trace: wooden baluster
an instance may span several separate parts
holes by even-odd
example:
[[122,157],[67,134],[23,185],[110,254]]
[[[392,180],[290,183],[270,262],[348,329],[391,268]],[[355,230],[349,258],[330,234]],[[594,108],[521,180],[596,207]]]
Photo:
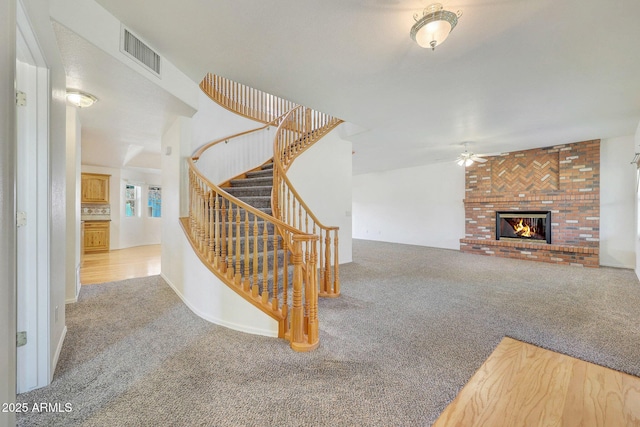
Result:
[[242,105],[241,112],[242,114],[247,115],[247,93],[246,95],[247,90],[245,89],[247,89],[245,85],[240,85],[241,91],[241,95],[240,97]]
[[324,247],[325,251],[325,281],[324,288],[326,293],[329,294],[331,293],[331,282],[330,284],[331,276],[331,238],[329,230],[325,230],[325,243]]
[[202,223],[201,234],[201,253],[204,257],[208,249],[208,240],[207,235],[209,230],[208,221],[208,212],[207,208],[209,195],[206,186],[203,190],[201,206],[201,219]]
[[[307,234],[309,234],[309,219],[307,211],[305,211],[305,221],[304,232]],[[309,248],[305,248],[305,250],[306,258],[304,259],[305,263],[308,263],[309,261]],[[313,271],[315,271],[318,269],[316,268],[315,267]]]
[[235,106],[235,111],[240,111],[241,107],[240,98],[240,87],[238,83],[234,82],[233,83],[233,88],[234,92],[233,97],[233,102]]
[[241,225],[240,227],[241,219],[241,214],[240,207],[236,205],[236,216],[235,221],[236,225],[235,236],[235,241],[236,245],[235,250],[235,275],[234,280],[236,285],[240,286],[241,284],[242,273],[241,266],[242,251],[241,250]]
[[238,109],[238,105],[237,100],[238,96],[237,91],[237,84],[234,83],[236,82],[230,82],[231,86],[231,106],[233,110],[237,111]]
[[304,132],[307,133],[312,131],[313,129],[311,119],[311,113],[312,113],[311,109],[305,108],[304,113]]
[[215,207],[214,192],[210,190],[209,195],[208,210],[209,214],[209,218],[208,251],[207,258],[210,264],[212,264],[214,260],[215,254],[214,250],[215,234]]
[[199,223],[198,230],[198,245],[200,253],[204,253],[204,238],[206,226],[204,219],[205,217],[205,195],[202,186],[200,186],[199,189],[198,225]]
[[335,233],[334,240],[334,277],[333,286],[335,296],[340,295],[340,291],[339,268],[339,254],[338,229],[335,229],[334,232]]
[[273,236],[273,259],[272,276],[273,276],[272,283],[272,296],[275,298],[278,294],[279,281],[278,272],[278,251],[279,247],[278,242],[278,232],[275,228]]
[[193,173],[190,169],[188,177],[189,181],[189,230],[191,235],[193,236],[194,220],[193,206],[194,202],[194,190]]
[[294,215],[292,210],[291,197],[291,193],[290,189],[287,189],[287,221],[288,219],[287,223],[291,224],[288,221],[292,220],[294,217]]
[[235,85],[229,80],[225,80],[225,89],[226,101],[225,105],[229,107],[235,107],[234,103],[235,101]]
[[228,202],[225,204],[225,199],[221,199],[221,203],[222,207],[221,212],[221,262],[220,269],[222,273],[226,273],[228,264],[227,257],[228,259],[227,250],[227,229],[226,225],[227,213],[226,215]]
[[264,110],[262,107],[263,92],[261,91],[257,91],[256,96],[256,104],[257,116],[260,121],[265,121]]
[[293,236],[293,250],[292,259],[294,267],[293,290],[293,297],[291,313],[291,332],[290,339],[292,348],[297,349],[299,345],[304,343],[304,317],[302,301],[303,272],[301,246],[301,242],[298,236]]
[[320,293],[324,296],[326,296],[328,292],[327,287],[327,276],[329,273],[326,269],[326,265],[324,261],[326,255],[325,246],[325,242],[323,234],[323,228],[319,228],[318,232],[319,240],[319,258],[320,280],[319,284],[320,288]]
[[[289,232],[286,232],[282,239],[282,247],[284,255],[283,262],[283,278],[282,289],[283,287],[282,296],[282,301],[283,307],[288,305],[288,291],[290,283],[289,282],[289,240],[290,236]],[[274,310],[277,309],[277,306],[273,306]]]
[[244,278],[243,282],[244,286],[244,291],[249,293],[250,289],[250,270],[249,247],[249,214],[247,210],[245,210],[244,235],[243,239],[244,243]]
[[311,250],[311,252],[307,266],[307,270],[309,273],[309,282],[307,288],[308,313],[307,328],[307,334],[308,344],[313,348],[317,347],[319,340],[318,309],[318,288],[316,268],[317,258],[315,241],[308,242]]
[[263,220],[263,250],[262,269],[263,273],[262,288],[262,294],[263,302],[266,298],[268,301],[268,267],[267,263],[268,255],[268,237],[269,239],[268,230],[268,222]]
[[191,230],[194,241],[197,242],[197,231],[198,223],[197,225],[198,203],[198,194],[197,190],[198,188],[198,182],[194,174],[192,192],[192,211],[193,219],[192,226]]
[[258,295],[259,291],[258,278],[258,253],[259,231],[257,219],[257,216],[254,215],[253,238],[253,267],[252,290],[252,294],[254,297]]
[[283,318],[281,336],[285,336],[288,332],[290,328],[289,310],[288,303],[288,286],[289,281],[288,262],[288,243],[291,236],[289,232],[285,231],[281,237],[282,239],[282,247],[285,255],[284,266],[284,270],[285,272],[282,287],[282,301],[279,306],[277,301],[273,301],[272,309],[277,310],[279,307]]
[[220,255],[221,257],[220,248],[220,208],[219,204],[220,202],[220,198],[217,193],[215,197],[215,202],[214,206],[215,216],[214,220],[215,226],[214,231],[215,229],[214,250],[214,268],[218,270],[220,269]]
[[237,254],[234,254],[233,249],[233,210],[234,208],[230,201],[228,201],[228,216],[227,221],[228,225],[227,246],[228,255],[227,256],[227,279],[232,280],[234,276],[235,270],[234,272],[233,257]]

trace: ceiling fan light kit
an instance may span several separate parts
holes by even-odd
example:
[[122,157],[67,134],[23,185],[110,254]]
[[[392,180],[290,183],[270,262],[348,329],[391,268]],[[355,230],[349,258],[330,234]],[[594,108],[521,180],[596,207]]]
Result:
[[456,159],[456,163],[460,166],[464,166],[466,167],[472,165],[474,162],[483,163],[488,160],[480,156],[473,153],[468,152],[466,148],[466,143],[464,152],[460,154],[458,158]]
[[441,3],[435,3],[426,7],[423,11],[422,16],[417,13],[413,15],[416,22],[412,27],[410,33],[410,37],[421,47],[435,49],[435,47],[443,43],[457,24],[458,18],[462,16],[462,11],[453,12],[445,10]]

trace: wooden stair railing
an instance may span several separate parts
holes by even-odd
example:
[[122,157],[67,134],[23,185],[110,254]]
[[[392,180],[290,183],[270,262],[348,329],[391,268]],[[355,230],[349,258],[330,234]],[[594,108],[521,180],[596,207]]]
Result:
[[272,123],[277,118],[289,114],[286,120],[281,120],[274,142],[274,190],[272,198],[273,214],[281,221],[301,230],[318,236],[320,244],[318,264],[320,275],[320,296],[336,296],[340,295],[338,244],[338,227],[325,226],[317,218],[302,199],[286,176],[286,172],[293,161],[308,148],[341,123],[343,121],[329,115],[298,105],[292,102],[210,73],[205,76],[200,85],[201,89],[214,101],[225,108],[242,116],[265,123]]
[[208,73],[200,83],[200,87],[206,95],[214,101],[225,108],[235,113],[251,119],[265,123],[271,122],[282,116],[297,106],[297,104],[284,99],[216,75]]
[[223,141],[229,141],[236,137],[277,125],[277,120],[263,127],[214,141],[198,149],[188,161],[190,198],[189,217],[181,219],[181,223],[194,250],[205,265],[233,290],[279,323],[279,336],[290,341],[291,348],[297,351],[311,351],[319,345],[317,309],[318,289],[316,266],[318,261],[317,248],[318,235],[303,232],[239,200],[208,180],[196,167],[196,162],[207,149]]
[[333,117],[302,106],[298,106],[289,112],[282,121],[277,129],[274,144],[274,183],[272,195],[272,209],[275,217],[295,228],[318,236],[320,246],[319,253],[320,296],[329,297],[335,297],[340,295],[338,236],[339,228],[322,224],[305,203],[287,177],[286,172],[296,158],[312,145],[343,121]]

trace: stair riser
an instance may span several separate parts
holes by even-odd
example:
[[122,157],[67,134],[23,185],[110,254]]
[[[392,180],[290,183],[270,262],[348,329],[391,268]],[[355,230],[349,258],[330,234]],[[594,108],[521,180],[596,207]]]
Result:
[[261,210],[268,208],[269,210],[271,207],[271,196],[263,196],[257,197],[249,196],[237,197],[239,199],[253,207],[257,208]]
[[[263,253],[265,246],[264,238],[260,234],[255,240],[253,235],[246,239],[240,238],[240,250],[242,254],[244,254],[245,246],[248,246],[249,251],[251,256],[253,254],[254,248],[257,245],[258,254]],[[267,239],[266,245],[267,251],[273,251],[273,243],[274,238],[271,234]],[[235,251],[236,240],[235,238],[231,240]]]
[[273,172],[272,168],[267,170],[255,171],[246,173],[247,178],[267,178],[273,179]]
[[[226,237],[234,238],[237,234],[237,227],[235,222],[232,223],[232,227],[231,234],[229,232],[229,223],[225,221],[224,226],[224,233]],[[252,238],[254,234],[254,226],[253,215],[249,215],[249,227],[248,234],[249,238]],[[243,215],[240,223],[240,227],[239,233],[240,237],[245,237],[245,230],[244,215]],[[263,223],[259,217],[258,220],[258,234],[259,238],[262,238],[264,231]],[[270,237],[274,234],[275,226],[271,223],[267,223],[267,233]]]
[[230,187],[225,189],[228,193],[236,197],[257,196],[271,196],[272,187],[262,186],[257,187]]
[[231,186],[235,188],[238,187],[242,187],[265,186],[272,186],[273,180],[269,177],[252,177],[247,179],[233,180],[231,182]]
[[[272,270],[274,263],[275,258],[273,251],[270,251],[267,256],[267,265],[268,270]],[[258,271],[261,275],[263,269],[264,259],[264,255],[259,253],[257,259]],[[283,266],[284,258],[284,251],[280,250],[277,253],[278,266],[280,270]],[[253,271],[254,260],[253,259],[252,254],[250,254],[249,265],[249,270],[251,274]],[[244,271],[245,262],[243,255],[240,260],[240,271]],[[232,258],[232,264],[235,269],[235,258]],[[292,261],[289,257],[289,265]]]

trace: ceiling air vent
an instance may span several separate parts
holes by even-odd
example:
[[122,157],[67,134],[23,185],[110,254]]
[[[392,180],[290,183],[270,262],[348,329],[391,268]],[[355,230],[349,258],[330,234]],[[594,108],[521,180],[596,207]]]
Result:
[[134,35],[127,29],[123,27],[121,42],[121,51],[128,55],[130,57],[138,62],[159,77],[160,77],[160,68],[161,58],[159,54],[154,51],[148,46]]

